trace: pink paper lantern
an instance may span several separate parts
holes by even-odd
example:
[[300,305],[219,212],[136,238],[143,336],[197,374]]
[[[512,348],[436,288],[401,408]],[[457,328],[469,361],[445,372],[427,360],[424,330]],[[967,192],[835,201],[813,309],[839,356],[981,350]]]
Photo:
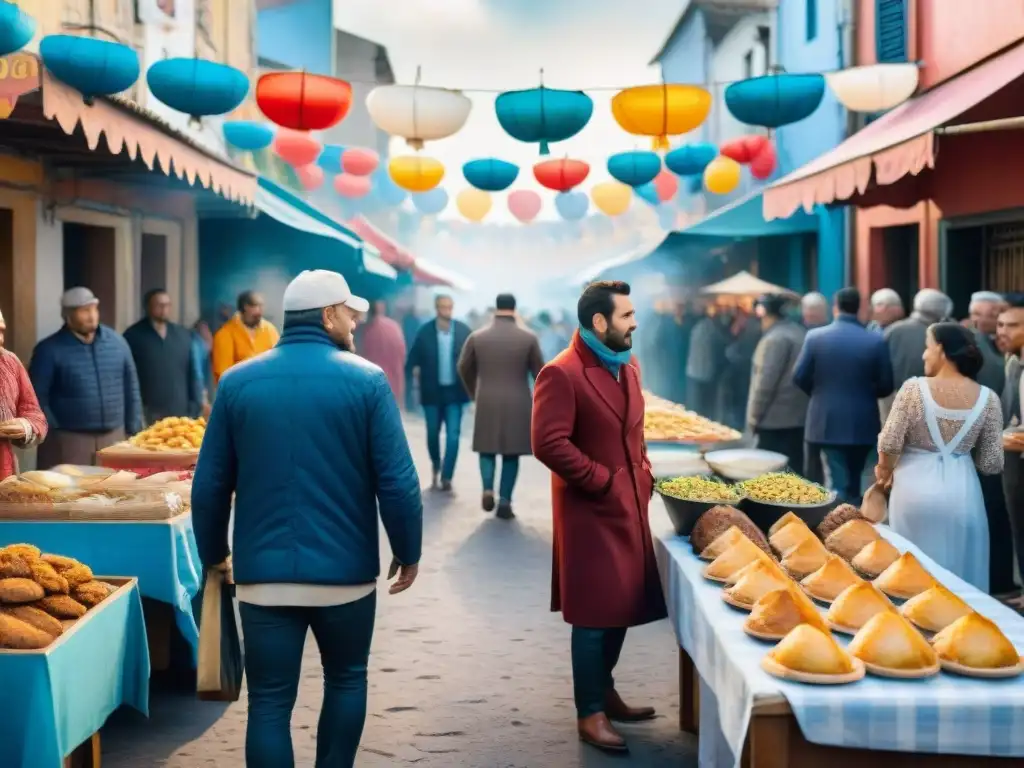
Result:
[[372,185],[372,180],[368,177],[342,173],[335,176],[333,182],[334,189],[340,195],[347,198],[360,198],[366,196],[371,191]]
[[373,173],[377,168],[379,164],[379,157],[377,153],[369,149],[357,148],[351,148],[344,151],[341,158],[341,162],[344,172],[358,176],[367,176]]
[[325,171],[316,164],[311,164],[294,169],[303,188],[308,191],[312,191],[321,187],[325,180]]
[[679,185],[677,177],[667,170],[662,170],[653,181],[654,189],[657,195],[659,201],[664,202],[670,200],[676,195]]
[[542,206],[542,201],[538,193],[531,190],[518,190],[509,194],[508,199],[508,210],[522,223],[530,223],[539,213]]
[[276,154],[289,164],[296,168],[310,165],[316,161],[323,149],[322,144],[316,139],[306,133],[284,129],[279,129],[273,141],[273,148]]
[[750,173],[755,178],[759,180],[765,180],[771,177],[777,165],[777,155],[773,142],[767,142],[756,156],[752,158],[749,164]]

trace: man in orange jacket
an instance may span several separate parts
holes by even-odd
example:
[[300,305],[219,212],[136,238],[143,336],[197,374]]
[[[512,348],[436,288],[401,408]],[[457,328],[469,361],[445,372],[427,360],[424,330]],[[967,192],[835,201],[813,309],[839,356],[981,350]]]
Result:
[[212,354],[213,381],[218,382],[225,372],[234,365],[271,349],[277,344],[279,337],[277,329],[269,322],[263,319],[263,311],[264,301],[261,295],[251,290],[241,292],[237,300],[237,311],[228,322],[218,330],[213,339]]

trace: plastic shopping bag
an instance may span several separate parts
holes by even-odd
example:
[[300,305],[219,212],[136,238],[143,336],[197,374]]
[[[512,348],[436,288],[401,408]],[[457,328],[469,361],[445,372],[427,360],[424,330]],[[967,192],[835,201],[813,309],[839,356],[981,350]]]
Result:
[[208,569],[206,576],[202,599],[197,677],[197,695],[200,700],[237,701],[240,695],[244,670],[242,650],[234,603],[234,585],[227,582],[223,570]]

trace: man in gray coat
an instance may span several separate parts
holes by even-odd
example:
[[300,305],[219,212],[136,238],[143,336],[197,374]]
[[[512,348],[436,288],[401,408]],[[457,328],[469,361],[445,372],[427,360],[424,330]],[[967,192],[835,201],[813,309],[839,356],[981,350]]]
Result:
[[730,318],[723,313],[712,314],[710,310],[696,323],[691,334],[686,366],[686,384],[687,407],[701,415],[716,420],[720,419],[718,389],[721,375],[727,364],[725,353],[730,340],[729,332]]
[[[928,326],[949,319],[953,310],[953,302],[947,295],[935,289],[926,288],[919,291],[914,297],[912,314],[908,318],[894,322],[883,333],[888,346],[893,372],[893,392],[898,392],[903,383],[913,378],[924,376],[923,354],[926,347],[926,334]],[[882,423],[887,419],[892,400],[891,396],[882,402]]]
[[998,393],[1002,392],[1005,381],[1005,358],[996,345],[996,334],[999,315],[1009,306],[1002,295],[989,291],[982,291],[972,294],[969,309],[969,318],[965,323],[973,332],[984,360],[983,366],[977,377],[978,383],[989,388]]

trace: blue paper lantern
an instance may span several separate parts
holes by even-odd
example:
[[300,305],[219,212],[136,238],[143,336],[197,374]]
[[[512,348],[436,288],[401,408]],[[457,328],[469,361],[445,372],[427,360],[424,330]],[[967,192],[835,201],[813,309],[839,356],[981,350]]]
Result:
[[40,41],[39,52],[43,63],[54,77],[81,92],[86,102],[90,102],[97,96],[106,96],[122,92],[132,87],[139,78],[140,68],[138,55],[134,49],[122,44],[93,38],[70,35],[48,35]]
[[706,143],[698,143],[679,147],[667,153],[664,159],[665,165],[670,171],[680,176],[701,176],[705,169],[719,154],[718,149],[714,144]]
[[0,56],[5,56],[20,50],[32,40],[36,31],[36,23],[34,19],[17,5],[10,2],[3,2],[0,6]]
[[373,200],[386,207],[394,207],[400,205],[406,198],[408,194],[405,190],[397,186],[391,179],[386,168],[380,168],[372,174],[373,184],[373,189],[371,196]]
[[583,92],[549,89],[542,86],[534,89],[501,93],[495,100],[495,110],[499,122],[504,131],[517,140],[527,143],[539,143],[541,156],[550,154],[550,143],[566,140],[580,132],[588,123],[593,113],[593,100]]
[[449,197],[447,192],[441,187],[437,187],[427,192],[414,194],[411,196],[414,206],[421,214],[428,215],[436,215],[443,211],[449,202]]
[[342,172],[341,159],[346,147],[338,145],[325,145],[321,153],[315,163],[329,173],[337,174]]
[[823,99],[827,82],[822,74],[784,74],[764,75],[734,83],[725,89],[725,105],[736,119],[747,125],[776,128],[803,120],[815,111]]
[[646,202],[653,206],[658,206],[662,203],[658,196],[657,191],[653,182],[648,183],[635,187],[634,190],[635,194]]
[[608,158],[607,167],[609,174],[615,179],[620,182],[636,188],[652,181],[662,169],[662,161],[659,155],[650,151],[638,151],[617,153]]
[[513,184],[518,175],[519,169],[518,165],[494,158],[486,158],[469,161],[463,165],[463,174],[467,182],[477,189],[488,192],[497,192],[505,190]]
[[274,135],[274,129],[265,124],[252,121],[228,121],[223,124],[222,129],[226,141],[237,149],[252,152],[263,150],[272,143]]
[[172,58],[156,62],[147,70],[147,83],[150,90],[157,99],[171,108],[197,119],[205,116],[226,114],[237,108],[244,100],[249,90],[249,79],[245,73],[226,64],[197,58]]
[[585,194],[581,192],[572,191],[558,194],[555,198],[555,205],[558,212],[563,219],[567,221],[577,221],[586,216],[589,206],[589,197]]

